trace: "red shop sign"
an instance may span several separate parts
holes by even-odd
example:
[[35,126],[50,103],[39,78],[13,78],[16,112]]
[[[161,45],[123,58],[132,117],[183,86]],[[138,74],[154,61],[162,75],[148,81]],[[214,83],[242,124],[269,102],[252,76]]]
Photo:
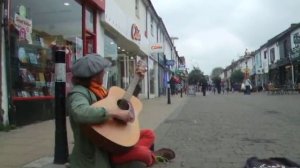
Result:
[[141,36],[140,31],[137,25],[135,24],[133,24],[131,28],[131,35],[133,40],[137,40],[140,41],[141,40]]
[[105,0],[89,0],[90,3],[96,5],[98,9],[99,9],[103,11],[105,11]]

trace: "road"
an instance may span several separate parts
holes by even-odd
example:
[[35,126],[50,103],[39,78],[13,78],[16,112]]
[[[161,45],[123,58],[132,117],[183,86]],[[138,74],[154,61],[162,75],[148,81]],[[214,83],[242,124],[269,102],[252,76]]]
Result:
[[159,168],[159,167],[186,168],[241,168],[249,157],[256,156],[260,158],[277,157],[285,157],[300,163],[300,94],[286,95],[269,95],[262,93],[247,95],[236,93],[231,93],[227,95],[216,95],[210,94],[204,97],[200,94],[196,96],[190,96],[184,105],[183,105],[156,129],[158,137],[156,144],[156,148],[165,147],[169,147],[175,150],[177,155],[175,160],[166,164],[159,164],[154,167]]

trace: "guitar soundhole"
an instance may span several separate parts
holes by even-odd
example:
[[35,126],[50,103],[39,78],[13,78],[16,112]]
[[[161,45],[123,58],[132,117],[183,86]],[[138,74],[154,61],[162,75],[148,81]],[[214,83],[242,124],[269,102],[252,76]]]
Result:
[[127,101],[128,100],[122,99],[121,99],[117,101],[117,104],[120,109],[125,110],[129,110],[129,105]]

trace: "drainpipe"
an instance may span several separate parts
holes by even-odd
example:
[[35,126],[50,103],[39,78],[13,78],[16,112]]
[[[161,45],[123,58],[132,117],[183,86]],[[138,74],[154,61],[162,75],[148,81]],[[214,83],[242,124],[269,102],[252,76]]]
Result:
[[2,0],[0,6],[1,7],[0,14],[1,22],[0,39],[0,66],[1,64],[0,73],[0,125],[3,125],[4,123],[4,111],[2,107],[2,94],[3,96],[2,92],[3,88],[2,90],[2,66],[3,68],[2,63],[2,52],[3,46],[2,48],[3,40],[2,42],[3,34],[3,6],[4,4]]
[[291,65],[291,71],[292,75],[291,73],[292,77],[292,88],[294,89],[295,80],[294,79],[294,67],[291,56],[291,53],[289,53],[289,61]]

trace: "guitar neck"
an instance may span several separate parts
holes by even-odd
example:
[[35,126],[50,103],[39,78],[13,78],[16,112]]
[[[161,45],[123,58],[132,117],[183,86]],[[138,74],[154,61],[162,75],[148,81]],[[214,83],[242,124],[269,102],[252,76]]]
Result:
[[128,102],[132,96],[135,89],[140,80],[139,74],[138,76],[136,73],[132,81],[126,91],[123,97],[123,99],[127,100]]

